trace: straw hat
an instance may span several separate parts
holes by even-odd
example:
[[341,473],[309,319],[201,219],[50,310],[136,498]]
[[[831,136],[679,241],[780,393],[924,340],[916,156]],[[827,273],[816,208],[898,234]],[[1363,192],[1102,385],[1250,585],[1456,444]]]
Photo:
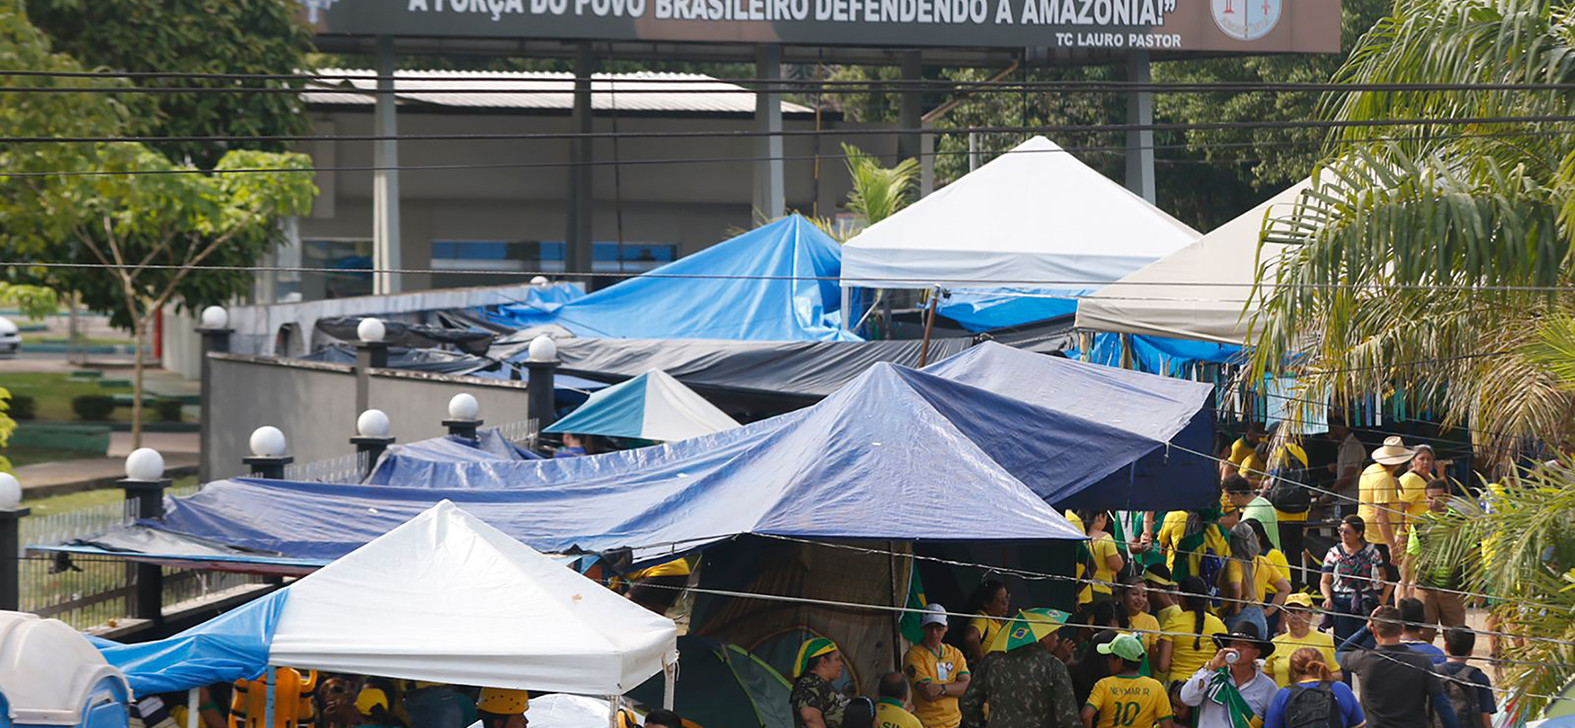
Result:
[[1415,455],[1415,449],[1405,447],[1402,438],[1398,436],[1391,436],[1386,438],[1383,445],[1372,452],[1372,459],[1378,463],[1388,465],[1400,464],[1410,461]]

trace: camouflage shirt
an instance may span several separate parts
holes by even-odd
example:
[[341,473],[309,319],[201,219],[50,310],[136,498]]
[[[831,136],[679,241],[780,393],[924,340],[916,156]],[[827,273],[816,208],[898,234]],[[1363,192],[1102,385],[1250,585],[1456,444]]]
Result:
[[799,709],[806,707],[820,709],[826,728],[840,728],[850,699],[836,690],[829,681],[811,672],[807,672],[794,682],[790,696],[790,704],[795,728],[806,728]]
[[985,669],[976,671],[960,703],[964,727],[977,728],[1080,728],[1081,722],[1069,672],[1063,663],[1047,650],[1037,646],[1027,646],[991,656]]

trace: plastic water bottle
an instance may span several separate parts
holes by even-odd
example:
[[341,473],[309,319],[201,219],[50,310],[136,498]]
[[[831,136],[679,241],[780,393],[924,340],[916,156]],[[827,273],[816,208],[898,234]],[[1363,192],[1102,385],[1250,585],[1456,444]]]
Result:
[[1229,650],[1225,656],[1225,660],[1228,665],[1235,665],[1239,660],[1239,653],[1235,650]]

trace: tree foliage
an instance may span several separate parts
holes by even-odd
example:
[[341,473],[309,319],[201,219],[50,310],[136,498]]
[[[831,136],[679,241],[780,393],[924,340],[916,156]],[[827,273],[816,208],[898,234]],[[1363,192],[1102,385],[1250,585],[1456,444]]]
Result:
[[843,143],[842,148],[846,157],[846,163],[852,182],[847,205],[849,211],[863,217],[867,225],[872,225],[896,213],[911,201],[919,171],[918,160],[906,159],[889,168],[882,165],[879,160],[850,144]]
[[[300,5],[294,0],[26,0],[32,20],[52,38],[55,48],[80,60],[85,66],[119,71],[289,75],[304,71],[312,33],[298,17]],[[160,136],[252,136],[302,134],[310,128],[297,93],[207,93],[198,92],[136,95],[139,113],[130,119],[132,133]],[[235,142],[164,142],[154,146],[173,160],[211,169],[231,149],[287,150],[288,142],[239,141]],[[142,77],[133,81],[139,86],[211,89],[241,86],[281,88],[299,86],[299,82]]]

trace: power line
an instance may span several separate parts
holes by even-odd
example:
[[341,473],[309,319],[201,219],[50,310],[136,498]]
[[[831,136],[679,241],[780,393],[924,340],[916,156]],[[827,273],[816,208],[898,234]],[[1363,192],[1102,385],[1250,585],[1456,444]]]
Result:
[[[487,269],[411,268],[359,268],[353,269],[302,266],[137,264],[133,263],[67,262],[0,260],[0,268],[176,270],[189,268],[196,272],[288,272],[345,275],[366,275],[380,273],[445,274],[502,276],[528,279],[536,277],[585,278],[635,278],[688,280],[802,281],[833,282],[845,280],[838,276],[733,274],[662,273],[659,269],[642,272],[503,271]],[[1029,280],[902,278],[882,277],[882,281],[892,281],[917,288],[938,286],[1105,286],[1114,282],[1106,280]],[[1502,292],[1506,291],[1575,293],[1575,286],[1548,286],[1386,284],[1370,289],[1375,293],[1390,290],[1437,290],[1483,292]],[[1344,284],[1297,283],[1271,284],[1223,283],[1188,281],[1142,281],[1129,285],[1201,287],[1345,289]],[[1031,293],[1017,294],[1001,290],[997,295],[1008,296],[1017,295],[1077,299],[1096,297],[1100,299],[1240,303],[1244,300],[1183,297],[1120,297],[1097,294],[1073,294],[1048,296]],[[1400,366],[1412,366],[1479,357],[1501,355],[1504,350],[1408,362]],[[1327,372],[1363,371],[1367,369],[1340,369]],[[865,288],[854,279],[850,285]]]
[[[878,91],[902,90],[999,89],[1004,91],[1039,90],[1115,93],[1203,93],[1240,91],[1309,92],[1533,91],[1575,91],[1575,83],[1519,82],[1354,83],[1318,82],[1146,82],[1098,80],[979,80],[926,78],[916,79],[846,79],[721,77],[693,73],[685,77],[640,77],[634,74],[597,74],[590,76],[595,81],[615,80],[655,85],[727,84],[731,85],[799,89],[849,88]],[[465,83],[498,82],[563,82],[577,79],[570,72],[459,70],[446,73],[438,71],[409,71],[388,75],[344,69],[320,72],[283,74],[214,73],[155,71],[80,71],[0,70],[0,76],[91,79],[187,79],[191,80],[323,82],[331,80]],[[228,91],[221,87],[169,88],[173,91]],[[375,94],[372,89],[353,89]]]
[[[342,134],[322,135],[300,134],[254,135],[81,136],[69,137],[41,136],[18,136],[0,137],[0,143],[23,144],[48,143],[172,143],[358,141],[469,141],[492,140],[560,140],[629,138],[652,139],[698,139],[817,136],[923,135],[940,133],[937,129],[928,127],[910,128],[883,128],[789,129],[766,131],[749,129],[674,131],[440,133],[422,134]],[[1447,118],[1205,122],[1130,124],[983,126],[948,128],[945,133],[1107,133],[1137,131],[1173,132],[1239,130],[1373,128],[1382,127],[1442,127],[1505,124],[1575,123],[1575,115],[1532,115]]]

